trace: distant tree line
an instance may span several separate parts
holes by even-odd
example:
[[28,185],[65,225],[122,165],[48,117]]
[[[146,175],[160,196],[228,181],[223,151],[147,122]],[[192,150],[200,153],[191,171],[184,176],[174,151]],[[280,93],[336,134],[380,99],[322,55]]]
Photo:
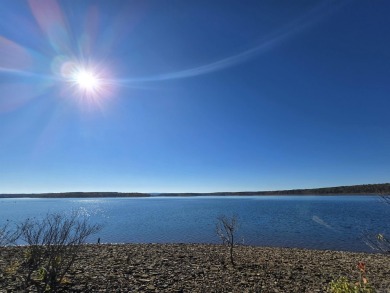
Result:
[[47,193],[25,194],[0,194],[0,198],[19,198],[23,197],[34,198],[88,198],[111,197],[145,197],[150,196],[150,194],[144,193],[129,193],[109,192],[68,192],[64,193]]
[[289,190],[267,191],[253,191],[231,192],[218,192],[206,194],[198,193],[175,193],[165,194],[163,195],[182,196],[211,195],[272,195],[325,195],[348,194],[357,194],[390,195],[390,183],[385,183],[383,184],[368,184],[362,185],[344,186],[332,187],[309,189],[297,189]]
[[252,192],[253,194],[264,195],[281,195],[285,194],[294,195],[301,195],[324,194],[382,194],[390,194],[390,183],[386,183],[384,184],[370,184],[349,186],[329,187],[324,188],[306,189],[283,190],[277,191]]
[[324,188],[306,189],[281,190],[273,191],[253,191],[231,192],[198,193],[162,193],[158,194],[142,193],[131,193],[109,192],[78,192],[56,193],[25,194],[0,194],[0,198],[18,198],[22,197],[37,198],[85,198],[108,197],[146,197],[159,195],[164,196],[203,196],[212,195],[216,196],[243,195],[322,195],[355,194],[390,195],[390,183],[385,183],[383,184],[369,184],[348,186],[328,187]]

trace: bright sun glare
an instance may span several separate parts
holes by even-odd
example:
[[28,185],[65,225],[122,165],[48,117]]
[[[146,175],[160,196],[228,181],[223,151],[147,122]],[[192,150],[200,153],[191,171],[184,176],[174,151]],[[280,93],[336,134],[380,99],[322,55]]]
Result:
[[93,72],[85,70],[81,70],[78,72],[76,72],[74,77],[75,81],[80,88],[86,91],[94,91],[99,89],[99,79]]
[[91,64],[68,60],[64,61],[59,57],[60,71],[61,75],[73,91],[73,94],[82,98],[88,98],[88,101],[94,101],[96,102],[109,95],[112,90],[111,84],[109,81],[107,71],[102,67]]

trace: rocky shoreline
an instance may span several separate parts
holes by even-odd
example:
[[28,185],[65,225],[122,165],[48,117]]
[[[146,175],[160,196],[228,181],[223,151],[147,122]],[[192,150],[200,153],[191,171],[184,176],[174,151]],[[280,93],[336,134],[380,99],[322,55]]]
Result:
[[[67,282],[64,286],[64,292],[281,292],[326,292],[330,282],[342,276],[357,282],[359,274],[356,267],[358,262],[365,262],[367,269],[367,277],[369,281],[378,292],[390,292],[390,255],[297,249],[291,248],[275,248],[244,246],[236,246],[235,251],[236,266],[232,267],[229,262],[227,247],[221,245],[201,244],[104,244],[100,245],[84,245],[77,261],[66,276]],[[9,273],[8,267],[23,256],[24,247],[0,247],[0,292],[26,292],[20,289],[20,281],[17,275]],[[29,292],[35,292],[33,288]]]

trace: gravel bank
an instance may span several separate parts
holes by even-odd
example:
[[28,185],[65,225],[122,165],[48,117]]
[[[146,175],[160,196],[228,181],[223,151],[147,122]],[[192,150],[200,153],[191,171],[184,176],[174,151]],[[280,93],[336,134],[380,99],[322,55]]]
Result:
[[[280,248],[272,248],[241,246],[235,247],[235,257],[237,264],[235,268],[230,265],[226,247],[218,245],[200,244],[105,244],[101,245],[83,245],[82,254],[66,278],[71,282],[65,286],[65,292],[300,292],[325,292],[331,280],[344,276],[357,281],[358,273],[356,266],[359,261],[366,262],[368,281],[380,292],[390,292],[390,255]],[[0,250],[0,292],[26,292],[18,289],[19,283],[17,276],[8,274],[4,271],[11,259],[15,260],[22,255],[23,247],[2,248]]]

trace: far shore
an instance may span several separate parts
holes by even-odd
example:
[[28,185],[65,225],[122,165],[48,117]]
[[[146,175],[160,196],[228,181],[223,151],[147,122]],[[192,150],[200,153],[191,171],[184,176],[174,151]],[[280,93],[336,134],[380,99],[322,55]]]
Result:
[[160,196],[171,197],[211,196],[276,196],[313,196],[318,195],[337,196],[344,195],[348,196],[371,195],[390,195],[390,183],[384,183],[382,184],[371,184],[347,186],[330,187],[309,189],[295,189],[287,190],[265,191],[251,191],[229,192],[192,193],[150,193],[128,192],[69,192],[47,193],[14,193],[0,194],[0,198],[108,198],[131,197],[156,197]]
[[59,195],[55,194],[51,195],[33,194],[24,194],[0,195],[0,199],[24,199],[34,199],[54,198],[63,199],[70,198],[68,199],[74,198],[78,199],[79,198],[142,198],[175,197],[231,197],[236,196],[240,197],[249,196],[260,196],[264,197],[279,196],[286,196],[284,197],[293,196],[300,196],[304,197],[313,196],[330,196],[328,197],[337,196],[378,196],[378,194],[355,194],[341,194],[337,193],[333,194],[231,194],[228,193],[224,194],[171,194],[149,195],[148,194],[135,196],[131,195],[108,195],[104,196],[84,195],[77,196],[67,195]]

